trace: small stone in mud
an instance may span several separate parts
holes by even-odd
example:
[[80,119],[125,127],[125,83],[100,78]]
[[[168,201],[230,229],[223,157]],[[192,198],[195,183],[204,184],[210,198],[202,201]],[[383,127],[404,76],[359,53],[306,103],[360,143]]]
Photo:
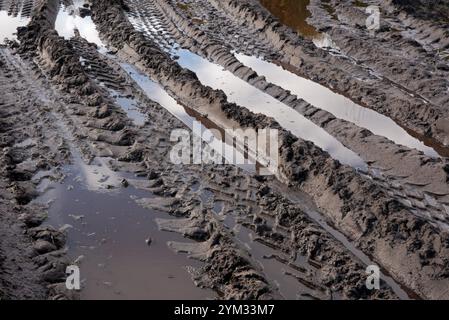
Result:
[[65,224],[60,228],[59,229],[60,232],[64,232],[72,228],[73,228],[73,226],[69,224]]
[[129,182],[125,179],[124,178],[121,182],[121,185],[125,188],[127,188],[129,186]]
[[148,246],[151,246],[152,242],[152,238],[150,237],[148,237],[145,241]]

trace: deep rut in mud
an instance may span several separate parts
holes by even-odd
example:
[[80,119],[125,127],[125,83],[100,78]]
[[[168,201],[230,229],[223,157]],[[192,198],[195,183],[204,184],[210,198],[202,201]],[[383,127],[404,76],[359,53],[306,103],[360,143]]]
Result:
[[[356,12],[359,20],[364,17],[362,4],[355,8],[346,1],[316,1],[284,2],[295,8],[277,7],[273,1],[237,0],[112,0],[82,1],[68,0],[0,1],[0,39],[19,40],[0,47],[0,86],[6,94],[0,100],[1,181],[0,298],[163,299],[370,299],[448,298],[449,277],[449,174],[445,136],[447,97],[441,84],[447,71],[440,59],[436,71],[424,76],[428,56],[421,65],[415,64],[424,54],[433,55],[440,45],[424,36],[417,42],[425,48],[408,51],[407,59],[399,62],[391,44],[397,44],[401,21],[393,18],[394,2],[388,6],[386,41],[375,54],[359,43],[381,41],[362,32],[350,14]],[[175,164],[170,161],[173,129],[193,130],[197,125],[202,133],[209,129],[276,128],[279,132],[279,170],[272,176],[259,175],[261,162],[244,165]],[[73,264],[80,266],[83,290],[76,292],[65,289],[65,266]],[[377,265],[382,269],[380,290],[366,289],[366,266]],[[424,18],[407,13],[408,27]],[[294,20],[287,12],[301,12]],[[212,147],[223,157],[219,144]],[[16,272],[15,258],[22,271]]]

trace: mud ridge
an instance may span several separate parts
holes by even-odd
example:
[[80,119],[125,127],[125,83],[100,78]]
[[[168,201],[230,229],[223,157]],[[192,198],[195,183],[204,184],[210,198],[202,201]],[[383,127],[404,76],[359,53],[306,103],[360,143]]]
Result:
[[61,178],[56,169],[59,165],[66,162],[70,154],[63,136],[59,135],[52,124],[54,119],[45,101],[40,97],[39,90],[29,75],[36,75],[35,70],[24,69],[19,57],[14,57],[9,49],[2,47],[0,51],[0,84],[5,91],[0,102],[2,108],[0,138],[2,150],[0,156],[2,167],[0,175],[1,186],[0,201],[0,221],[2,237],[0,243],[0,299],[66,299],[74,296],[61,293],[58,288],[65,285],[65,267],[70,263],[65,254],[65,232],[43,223],[46,218],[47,207],[31,203],[38,194],[37,185],[45,178],[56,179]]

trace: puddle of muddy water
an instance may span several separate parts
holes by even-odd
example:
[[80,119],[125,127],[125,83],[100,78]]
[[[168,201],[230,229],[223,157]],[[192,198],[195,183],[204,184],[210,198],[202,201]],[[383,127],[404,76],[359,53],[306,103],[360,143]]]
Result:
[[328,111],[338,118],[351,122],[359,126],[367,129],[377,135],[383,136],[398,144],[419,150],[432,157],[437,157],[440,155],[434,149],[426,145],[421,141],[408,134],[405,130],[391,119],[372,110],[359,105],[342,95],[338,94],[323,86],[310,80],[303,78],[279,66],[256,57],[249,56],[241,54],[235,54],[238,60],[255,71],[260,75],[265,77],[267,81],[280,86],[294,94],[318,108]]
[[12,40],[16,40],[17,38],[16,36],[17,28],[27,25],[31,18],[19,16],[14,16],[9,14],[5,11],[0,11],[0,44],[4,43],[6,39]]
[[[68,245],[74,258],[84,256],[81,266],[81,274],[85,280],[83,294],[85,298],[110,298],[201,299],[214,297],[212,292],[195,287],[185,267],[187,264],[196,266],[194,261],[186,261],[186,257],[175,253],[166,246],[167,241],[187,242],[182,236],[160,231],[153,218],[167,218],[166,214],[143,209],[135,203],[134,197],[148,197],[148,195],[132,188],[103,192],[89,190],[83,182],[89,181],[86,174],[82,174],[79,166],[72,166],[66,169],[67,178],[62,184],[55,186],[47,196],[53,192],[54,201],[50,209],[50,224],[62,226],[70,224]],[[295,134],[307,134],[314,138],[315,142],[341,161],[355,166],[366,167],[362,160],[326,133],[317,133],[321,129],[297,113],[294,117],[291,109],[219,67],[186,50],[177,50],[180,64],[195,72],[203,83],[225,91],[229,99],[254,111],[274,114],[276,119]],[[296,281],[289,281],[284,273],[286,266],[274,260],[265,258],[269,251],[266,247],[253,241],[254,235],[247,229],[241,227],[236,236],[242,244],[260,264],[265,273],[275,282],[284,296],[291,298],[297,297],[298,285]],[[152,100],[156,101],[191,128],[196,119],[187,113],[184,107],[179,104],[160,86],[128,64],[120,64],[123,68]],[[105,188],[112,181],[117,182],[110,172],[99,179]],[[347,246],[352,246],[346,241],[333,231],[333,235]],[[233,229],[237,225],[227,215],[226,220]],[[321,217],[316,213],[315,219],[326,227]],[[219,212],[224,208],[217,205],[214,211]],[[150,247],[145,241],[151,237],[152,242]],[[98,172],[95,168],[92,173],[94,177]],[[364,255],[363,262],[370,263]],[[359,258],[361,254],[352,248]],[[134,105],[132,101],[125,102]]]
[[82,282],[81,299],[207,299],[216,297],[214,292],[196,287],[187,268],[200,266],[199,262],[189,259],[184,255],[176,253],[166,245],[168,241],[189,242],[180,235],[159,230],[155,221],[156,218],[167,217],[167,214],[152,210],[145,209],[136,204],[135,199],[149,197],[148,193],[131,188],[107,189],[108,185],[117,185],[118,177],[110,172],[102,162],[87,166],[75,157],[75,164],[64,168],[65,180],[61,183],[55,183],[45,186],[45,181],[40,184],[47,190],[36,202],[50,203],[48,224],[67,229],[68,237],[68,254],[74,261],[78,260]]

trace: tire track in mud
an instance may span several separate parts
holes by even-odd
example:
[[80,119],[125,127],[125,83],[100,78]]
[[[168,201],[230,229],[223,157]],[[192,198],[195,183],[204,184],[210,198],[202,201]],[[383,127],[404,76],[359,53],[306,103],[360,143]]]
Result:
[[[223,188],[214,183],[210,184],[210,182],[214,182],[217,177],[215,177],[214,180],[210,181],[207,188],[208,190],[212,190],[216,195],[217,193],[220,200],[223,205],[222,211],[224,216],[230,215],[232,216],[231,212],[238,212],[243,210],[244,211],[237,216],[243,215],[247,211],[250,216],[243,220],[250,222],[245,222],[246,226],[251,229],[255,229],[260,235],[258,241],[267,244],[271,247],[277,248],[277,250],[286,251],[289,244],[289,241],[283,241],[279,244],[274,243],[269,237],[275,237],[270,235],[270,228],[266,222],[266,218],[260,218],[256,212],[251,212],[257,209],[256,202],[253,200],[247,200],[248,196],[247,197],[248,192],[253,195],[257,189],[256,187],[252,192],[249,187],[230,188],[231,190],[241,190],[242,195],[236,198],[236,191],[234,191],[226,196],[221,189]],[[317,288],[315,284],[317,280],[314,278],[321,273],[320,272],[306,263],[308,269],[304,269],[304,266],[298,266],[293,262],[286,262],[289,260],[285,257],[282,257],[283,254],[278,253],[269,258],[279,262],[280,264],[285,263],[284,268],[291,269],[287,274],[295,278],[299,281],[306,284],[305,292],[303,298],[311,297],[320,298],[325,298],[329,295],[324,286],[320,286]],[[164,228],[173,231],[177,231],[185,234],[185,225],[192,225],[191,220],[196,217],[192,217],[181,221],[160,221]],[[176,243],[171,245],[176,249],[183,251],[191,251],[201,255],[201,249],[199,253],[198,250],[191,245],[187,245]],[[272,279],[277,279],[285,285],[288,281],[282,279],[279,275],[279,271],[274,273],[271,270]],[[265,256],[264,254],[258,258],[259,260],[254,264],[263,266],[267,264]],[[88,48],[86,48],[78,55],[85,57],[92,56],[94,51],[90,54],[84,50],[88,49],[92,50],[92,47]],[[251,222],[251,214],[255,214],[257,217],[257,224],[255,227],[253,222]],[[121,78],[121,76],[112,74],[110,68],[102,68],[102,70],[107,70],[107,74],[113,75],[117,78]],[[298,270],[304,272],[309,269],[316,270],[307,272],[305,275],[297,274]],[[334,297],[340,295],[339,290],[335,288]],[[288,230],[283,233],[286,238],[290,236]],[[214,201],[211,201],[209,210],[215,206]],[[184,226],[184,229],[182,228],[172,226],[173,222],[176,225]],[[237,201],[240,205],[236,208],[232,208]],[[243,244],[243,249],[248,250],[247,245]],[[295,295],[291,295],[291,291],[290,293],[289,298],[295,297]],[[247,175],[246,180],[252,180]],[[320,265],[317,261],[313,265]],[[86,72],[92,71],[89,67]],[[207,219],[214,220],[213,216]],[[154,202],[151,202],[153,207],[155,206]],[[268,250],[265,247],[262,252]],[[238,175],[242,175],[242,173],[235,173]],[[281,290],[285,290],[282,285]],[[80,42],[80,40],[75,40],[76,42]],[[96,57],[94,61],[99,60]],[[202,181],[208,181],[203,178]],[[278,237],[277,242],[279,242],[279,234]],[[88,61],[85,65],[89,65]],[[193,189],[190,185],[189,189]],[[207,205],[203,203],[205,208]],[[253,251],[249,250],[250,254]],[[96,74],[97,69],[94,70]],[[209,169],[215,172],[215,171],[216,170]],[[141,106],[141,103],[137,104]],[[229,171],[228,169],[223,171]],[[260,209],[256,210],[260,212]],[[252,218],[256,220],[256,217]],[[242,217],[238,218],[242,219]]]
[[[175,72],[177,67],[171,63],[171,68],[175,68],[170,71],[164,67],[159,69],[153,65],[150,61],[145,60],[144,55],[140,56],[132,53],[133,48],[138,52],[144,53],[148,55],[150,51],[153,58],[158,54],[164,64],[168,62],[168,60],[164,60],[167,56],[155,52],[150,43],[144,44],[145,42],[140,35],[130,30],[125,21],[122,17],[123,23],[116,26],[121,30],[123,30],[122,34],[112,34],[108,31],[107,27],[107,18],[101,16],[103,11],[108,10],[105,7],[101,9],[101,3],[95,3],[93,7],[94,17],[93,15],[94,20],[99,27],[101,33],[107,37],[113,44],[119,48],[123,48],[123,42],[119,44],[118,40],[119,38],[124,39],[123,37],[126,33],[126,38],[133,40],[126,42],[125,49],[128,57],[133,56],[132,60],[136,62],[139,67],[144,69],[150,74],[156,76],[159,80],[163,80],[164,85],[167,85],[168,87],[175,88],[176,84],[171,83],[166,77],[170,77],[170,73],[171,71],[172,77]],[[322,190],[323,185],[318,186],[312,184],[318,182],[318,179],[313,182],[313,178],[311,181],[311,176],[307,176],[305,181],[302,179],[301,187],[302,189],[310,192],[314,199],[319,204],[322,209],[329,208],[329,201],[325,202],[320,201],[320,196],[318,196],[311,190],[316,190],[317,188]],[[398,261],[392,258],[386,258],[384,254],[386,253],[380,246],[380,241],[376,236],[377,248],[373,248],[375,253],[374,255],[377,257],[382,256],[381,261],[389,263],[389,270],[392,270],[391,265],[392,261],[394,266]],[[397,210],[401,211],[404,207],[400,206],[393,210],[393,206],[388,209],[389,214],[386,219],[375,220],[381,224],[382,224],[389,220],[393,219],[394,212]],[[124,14],[120,12],[120,3],[118,6],[113,9],[109,7],[110,11],[114,11],[114,16],[119,16]],[[349,202],[354,203],[357,194],[363,193],[365,192],[359,189],[355,193],[351,192],[352,196]],[[171,90],[177,92],[178,95],[183,93],[183,89],[180,85],[178,88]],[[406,214],[402,216],[407,220],[416,220],[410,214]],[[405,275],[393,271],[394,275],[401,278]],[[344,231],[345,229],[341,223],[341,221],[339,217],[336,221],[340,221],[338,224],[341,229],[342,226]],[[398,253],[399,243],[395,243],[395,252]],[[240,119],[234,114],[227,114],[235,119]],[[412,272],[405,278],[411,275],[419,277],[423,275],[418,275]],[[345,233],[350,234],[356,230],[348,231],[351,229],[346,229]],[[246,119],[251,118],[252,114],[246,114]],[[354,182],[361,183],[363,181],[357,178]],[[370,192],[365,191],[368,195],[373,193],[372,189]],[[380,225],[377,225],[376,230],[380,231],[382,229],[379,229]],[[388,228],[381,232],[389,233]],[[361,215],[366,215],[366,210],[365,212],[361,211]],[[358,240],[359,246],[364,241]],[[379,238],[381,239],[385,239],[385,234]],[[429,226],[425,224],[421,226],[426,228]],[[410,237],[406,237],[407,241],[411,241]],[[193,77],[193,81],[197,81],[195,77]],[[185,70],[183,76],[186,77]],[[405,280],[408,284],[410,279],[409,280]],[[139,58],[144,60],[138,61]],[[373,183],[368,183],[367,186]],[[372,202],[374,203],[379,200],[377,200]],[[315,155],[315,161],[317,158]],[[293,178],[293,182],[296,178]],[[340,197],[343,195],[340,193]],[[371,236],[367,236],[368,239]],[[387,247],[391,247],[388,244]],[[335,215],[333,218],[336,219]],[[114,22],[117,23],[117,20]],[[292,145],[291,143],[288,145]],[[365,201],[367,201],[365,197]],[[368,199],[368,203],[370,202]],[[373,249],[367,250],[369,251]],[[348,174],[349,172],[345,173]],[[312,187],[309,189],[307,188]]]
[[4,93],[1,98],[1,139],[2,151],[0,155],[2,166],[1,176],[0,211],[1,230],[0,251],[1,258],[0,269],[0,294],[2,299],[58,299],[62,297],[55,288],[65,284],[65,267],[69,262],[64,256],[65,235],[60,231],[50,226],[42,224],[46,218],[46,207],[32,204],[31,200],[38,195],[34,187],[45,177],[57,179],[58,175],[54,170],[56,166],[67,161],[69,153],[62,135],[55,129],[51,110],[42,98],[42,88],[38,88],[34,80],[38,78],[34,70],[25,70],[21,60],[11,54],[10,50],[3,47],[0,50],[0,84]]
[[[394,144],[384,138],[367,133],[366,129],[358,128],[350,123],[342,121],[333,121],[333,116],[302,101],[298,101],[282,88],[278,87],[276,92],[282,92],[280,101],[287,101],[286,104],[303,111],[301,113],[309,116],[315,123],[324,125],[333,134],[337,133],[337,137],[343,137],[343,141],[354,149],[369,157],[370,163],[379,169],[387,177],[383,177],[373,170],[372,175],[388,190],[389,194],[411,209],[419,216],[438,226],[440,222],[443,230],[447,222],[447,195],[449,191],[445,176],[444,163],[422,155],[412,150]],[[169,9],[170,5],[166,3],[156,5],[157,1],[131,1],[131,15],[136,27],[148,34],[150,38],[158,44],[159,40],[158,35],[161,34],[167,39],[161,49],[168,50],[167,46],[171,43],[171,54],[177,56],[176,51],[172,49],[176,44],[175,40],[182,39],[186,42],[185,34],[190,35],[190,46],[194,51],[207,52],[211,52],[212,60],[232,70],[238,76],[251,83],[252,79],[248,80],[253,71],[240,63],[234,66],[236,59],[229,51],[223,50],[222,46],[206,38],[201,39],[201,33],[195,25],[187,23],[187,19],[182,19],[180,15]],[[260,88],[266,88],[268,84],[257,85],[257,82],[252,84]],[[194,15],[193,2],[187,7]],[[171,22],[169,17],[174,15],[177,23]],[[179,31],[176,26],[187,26],[182,29],[186,32]],[[185,7],[179,6],[178,11],[186,11]],[[207,8],[206,4],[202,3],[201,8]],[[278,97],[279,93],[272,93],[274,97]],[[201,49],[194,43],[201,43]],[[361,137],[363,141],[358,141],[356,137]],[[438,182],[434,177],[441,177]]]
[[[96,56],[94,47],[87,47],[75,39],[68,42],[61,39],[45,23],[40,27],[20,31],[22,53],[41,56],[36,61],[48,77],[63,90],[65,103],[61,109],[83,153],[89,158],[106,155],[112,158],[111,167],[117,170],[133,172],[147,179],[129,179],[129,183],[157,195],[156,200],[141,198],[139,203],[149,208],[157,208],[183,220],[158,220],[162,229],[179,232],[197,241],[196,245],[181,243],[170,243],[175,250],[188,251],[205,263],[196,276],[197,283],[213,289],[222,294],[222,298],[266,298],[275,297],[286,288],[281,285],[278,289],[273,280],[280,275],[270,273],[270,262],[277,261],[285,267],[285,276],[290,276],[302,283],[298,293],[300,298],[393,298],[394,294],[387,286],[376,292],[366,290],[364,264],[330,234],[311,219],[298,200],[288,200],[282,192],[277,190],[272,178],[253,177],[232,166],[214,167],[176,167],[166,161],[171,145],[168,141],[169,133],[179,122],[142,93],[134,93],[142,110],[152,120],[139,127],[135,126],[117,106],[106,89],[98,85],[104,78],[104,72],[96,68],[97,64],[111,73],[104,82],[107,87],[123,86],[122,79],[129,84],[131,90],[139,91],[124,72],[110,59],[101,60]],[[357,238],[356,245],[366,253],[375,257],[398,279],[424,296],[441,297],[445,287],[444,277],[445,235],[412,216],[405,208],[385,194],[378,184],[358,175],[354,171],[331,160],[328,155],[312,145],[282,132],[282,158],[285,177],[290,181],[291,190],[301,189],[307,192],[336,226],[352,238]],[[127,22],[119,1],[96,1],[93,6],[94,19],[102,35],[120,50],[120,56],[163,84],[167,90],[181,96],[187,106],[197,101],[208,106],[215,103],[234,121],[244,126],[253,127],[276,124],[262,116],[257,116],[238,106],[226,104],[226,96],[218,95],[219,101],[210,96],[216,93],[196,82],[196,78],[186,71],[179,73],[179,67],[147,41],[134,32]],[[274,253],[260,255],[258,243],[273,248]],[[439,270],[420,274],[416,271],[417,267],[426,265]],[[40,19],[51,19],[44,7],[36,16]],[[58,58],[62,53],[66,59],[66,65],[58,64]],[[109,23],[110,12],[115,18],[113,29]],[[245,228],[253,231],[253,244],[248,231],[240,232]],[[439,279],[429,286],[429,276]],[[407,246],[407,256],[401,253]],[[316,190],[322,190],[322,195],[316,194]],[[89,66],[94,66],[93,71],[89,72]]]
[[[34,60],[39,63],[41,70],[45,71],[47,76],[61,86],[61,88],[75,93],[74,89],[78,87],[77,98],[70,95],[65,97],[71,103],[65,105],[62,111],[69,126],[76,130],[75,138],[80,142],[83,137],[92,141],[80,149],[89,158],[90,152],[98,153],[111,152],[117,158],[131,162],[129,166],[134,169],[139,168],[142,175],[147,165],[152,171],[161,163],[161,159],[152,159],[155,150],[146,143],[142,146],[134,144],[130,151],[125,145],[131,145],[127,139],[110,137],[107,136],[121,136],[118,132],[131,129],[132,125],[119,114],[114,106],[106,107],[106,111],[110,112],[109,121],[96,120],[100,114],[95,106],[109,101],[106,95],[94,85],[90,83],[77,66],[71,66],[72,70],[76,70],[77,77],[74,84],[72,74],[66,73],[54,63],[53,50],[65,50],[67,54],[75,57],[69,61],[74,64],[78,63],[79,59],[67,50],[67,45],[58,39],[54,38],[54,33],[49,33],[44,29],[42,31],[49,45],[36,51],[31,50],[30,52],[41,56]],[[210,279],[201,279],[219,291],[223,292],[225,298],[236,297],[241,298],[256,297],[261,298],[260,294],[268,294],[264,280],[249,266],[244,254],[228,245],[233,243],[232,238],[208,213],[207,219],[201,218],[200,225],[208,221],[203,232],[196,221],[197,216],[188,217],[194,222],[192,232],[191,237],[208,234],[208,229],[214,230],[214,239],[213,243],[204,242],[203,249],[207,249],[206,273]],[[363,268],[355,262],[353,257],[344,255],[348,260],[346,266],[351,266],[359,276],[359,285],[350,284],[345,289],[343,283],[338,284],[337,292],[342,291],[344,296],[351,295],[351,291],[356,287],[364,288],[363,276]],[[232,274],[230,282],[234,284],[243,281],[238,287],[245,287],[248,291],[244,292],[228,287],[227,282],[223,283],[224,270],[216,267],[227,265],[220,261],[225,257]],[[167,176],[167,181],[162,181],[164,186],[159,186],[157,192],[162,196],[173,197],[173,184],[168,184],[170,177],[175,178],[175,174]],[[172,203],[167,209],[171,212],[174,208],[180,214],[186,215],[189,211],[188,207]],[[232,170],[225,175],[229,179],[241,174]],[[89,101],[85,106],[79,104],[80,99]],[[382,290],[376,294],[390,294],[388,290]],[[155,126],[158,127],[167,122],[166,116],[165,121],[161,121]],[[145,152],[139,149],[143,147],[150,148]],[[207,248],[213,244],[213,253]],[[34,47],[31,43],[25,41],[27,46]],[[26,36],[26,31],[22,30],[21,36]],[[84,81],[83,85],[79,86],[79,81]],[[330,277],[322,277],[328,282]],[[110,128],[111,121],[116,124]],[[90,108],[94,113],[87,112]],[[154,173],[149,176],[154,179]],[[372,293],[358,293],[363,295]],[[39,41],[38,35],[35,41]],[[234,211],[233,206],[229,209]],[[21,39],[32,39],[27,37]],[[158,178],[156,182],[161,183]],[[199,273],[204,275],[204,271]],[[314,256],[318,255],[315,251]]]

